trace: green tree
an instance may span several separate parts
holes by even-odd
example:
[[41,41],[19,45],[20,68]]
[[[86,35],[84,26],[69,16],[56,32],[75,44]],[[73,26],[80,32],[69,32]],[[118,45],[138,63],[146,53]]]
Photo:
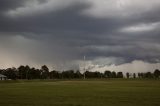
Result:
[[33,66],[32,69],[31,67],[27,74],[27,78],[30,79],[40,79],[40,70],[39,69],[35,69]]
[[112,76],[112,75],[111,71],[107,70],[104,72],[104,76],[107,78],[111,78]]
[[46,79],[49,78],[49,68],[45,65],[44,64],[41,68],[41,75],[42,79]]
[[117,78],[123,78],[123,73],[122,72],[118,72],[117,74]]
[[138,77],[141,78],[142,78],[141,73],[138,73]]
[[147,72],[146,74],[145,72],[145,78],[153,78],[153,76],[151,72]]
[[114,71],[110,74],[112,74],[112,78],[116,78],[117,76],[116,72]]
[[17,79],[17,72],[16,68],[12,67],[14,68],[7,68],[4,73],[4,75],[6,75],[8,79],[13,79],[13,80]]
[[82,75],[78,69],[77,71],[76,71],[74,76],[76,77],[74,78],[82,78]]
[[18,77],[21,79],[25,79],[26,77],[25,66],[22,65],[18,67]]
[[74,78],[74,70],[66,70],[68,71],[63,71],[62,74],[63,78],[71,79]]
[[157,68],[154,72],[154,76],[155,78],[159,78],[160,76],[160,70],[158,69]]
[[58,71],[54,70],[49,73],[50,79],[56,79],[60,78],[60,75]]
[[128,79],[130,76],[130,75],[127,71],[126,76]]
[[25,67],[25,71],[24,69],[25,73],[25,79],[30,79],[28,77],[30,70],[30,68],[27,64]]
[[133,74],[133,78],[136,78],[136,74],[134,72]]

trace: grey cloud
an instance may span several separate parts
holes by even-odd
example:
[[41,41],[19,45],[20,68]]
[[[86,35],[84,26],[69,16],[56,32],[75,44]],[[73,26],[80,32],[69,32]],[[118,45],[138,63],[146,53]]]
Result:
[[[93,16],[89,14],[83,14],[83,10],[84,11],[92,7],[92,4],[88,4],[91,2],[75,2],[65,8],[60,9],[41,12],[40,14],[37,13],[20,17],[12,17],[4,15],[5,12],[9,10],[14,10],[19,7],[23,7],[25,3],[24,1],[20,2],[17,0],[11,1],[13,0],[2,0],[0,4],[0,10],[1,8],[0,17],[0,31],[1,45],[0,47],[5,49],[12,53],[16,50],[12,49],[14,48],[18,51],[24,50],[25,52],[19,53],[23,55],[28,55],[29,58],[37,63],[43,63],[57,64],[66,61],[70,62],[82,59],[83,55],[86,55],[89,60],[94,60],[100,57],[112,57],[124,60],[119,62],[113,61],[112,63],[118,64],[122,64],[134,61],[135,60],[140,60],[150,62],[157,62],[158,58],[160,61],[160,52],[159,48],[160,46],[159,39],[160,41],[159,30],[160,26],[158,24],[153,30],[145,31],[122,32],[122,28],[127,28],[141,24],[150,25],[153,23],[160,23],[159,12],[160,8],[156,7],[148,11],[145,11],[140,14],[134,16],[133,13],[131,16],[123,17],[116,15],[111,15],[111,17],[107,17],[99,18]],[[21,36],[24,41],[27,40],[27,42],[19,42],[20,39],[16,41],[17,36]],[[6,38],[9,43],[4,43],[2,38]],[[43,4],[49,1],[45,1],[39,3]],[[14,40],[10,40],[11,38],[15,38]]]
[[24,2],[27,0],[20,0],[22,1],[14,0],[0,0],[0,6],[1,4],[0,9],[0,11],[6,11],[11,9],[15,9],[20,6],[24,6]]

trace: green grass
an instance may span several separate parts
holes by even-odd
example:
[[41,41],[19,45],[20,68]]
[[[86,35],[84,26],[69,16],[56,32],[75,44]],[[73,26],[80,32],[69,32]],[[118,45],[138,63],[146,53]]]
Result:
[[84,80],[86,81],[81,80],[59,81],[14,81],[0,82],[0,106],[160,106],[160,80],[135,80],[131,79],[131,80],[116,79],[112,79],[108,80]]

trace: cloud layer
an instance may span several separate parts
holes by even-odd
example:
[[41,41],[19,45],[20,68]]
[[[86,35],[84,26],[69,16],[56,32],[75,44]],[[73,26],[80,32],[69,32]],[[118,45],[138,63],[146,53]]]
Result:
[[[155,0],[149,1],[143,0],[139,1],[139,0],[95,0],[48,0],[13,0],[0,0],[0,48],[1,52],[0,57],[1,58],[0,63],[2,67],[17,66],[21,64],[29,64],[38,67],[43,64],[47,64],[52,68],[61,69],[78,68],[81,63],[85,54],[89,62],[90,60],[90,67],[98,65],[103,66],[107,69],[111,65],[116,65],[116,66],[128,64],[134,61],[141,61],[145,63],[151,64],[160,63],[160,42],[159,44],[160,36],[160,0]],[[146,70],[145,68],[142,69]]]

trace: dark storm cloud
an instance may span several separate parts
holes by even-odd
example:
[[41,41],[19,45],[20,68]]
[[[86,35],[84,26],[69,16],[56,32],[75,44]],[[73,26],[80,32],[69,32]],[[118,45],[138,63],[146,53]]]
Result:
[[[64,8],[56,9],[52,7],[52,6],[44,11],[38,11],[39,7],[42,10],[40,5],[52,1],[44,1],[36,0],[39,4],[35,4],[35,8],[26,7],[26,1],[24,0],[21,1],[17,0],[0,0],[0,24],[0,36],[7,36],[13,37],[18,35],[30,40],[34,40],[42,45],[36,47],[33,43],[34,50],[28,49],[26,53],[36,60],[43,61],[43,60],[51,62],[55,60],[77,60],[86,55],[90,60],[94,59],[98,57],[109,57],[122,58],[125,60],[122,62],[130,62],[134,60],[141,60],[151,62],[157,62],[158,58],[160,61],[160,51],[159,47],[160,33],[159,28],[160,30],[160,11],[159,13],[160,8],[156,7],[150,10],[142,12],[138,14],[137,13],[125,16],[118,15],[114,13],[108,13],[113,15],[109,16],[95,17],[89,14],[83,14],[84,11],[91,8],[93,4],[89,2],[75,2],[72,4],[68,5]],[[126,11],[131,14],[132,11]],[[30,47],[25,45],[26,49]],[[33,2],[31,0],[27,2]],[[69,2],[73,2],[72,0]]]
[[24,6],[24,1],[26,0],[19,0],[21,1],[13,0],[0,0],[0,6],[1,4],[0,9],[0,11],[4,11],[12,9],[15,9],[20,6]]
[[[116,26],[112,25],[113,23],[111,19],[105,20],[96,19],[87,17],[79,14],[79,12],[83,10],[85,8],[87,8],[86,5],[75,4],[75,6],[70,7],[64,10],[62,10],[54,12],[48,12],[38,15],[28,16],[20,18],[14,19],[8,17],[6,21],[6,16],[5,19],[3,19],[1,27],[1,31],[8,32],[27,32],[42,33],[46,33],[51,34],[55,32],[55,33],[62,32],[71,32],[71,34],[75,32],[79,32],[81,33],[85,32],[86,34],[90,33],[94,34],[98,34],[103,33],[112,29],[114,28],[111,28]],[[75,37],[76,35],[72,36]],[[81,35],[84,36],[86,35]],[[59,34],[58,36],[60,36]],[[67,36],[67,33],[66,34]],[[70,33],[69,34],[70,36]]]

